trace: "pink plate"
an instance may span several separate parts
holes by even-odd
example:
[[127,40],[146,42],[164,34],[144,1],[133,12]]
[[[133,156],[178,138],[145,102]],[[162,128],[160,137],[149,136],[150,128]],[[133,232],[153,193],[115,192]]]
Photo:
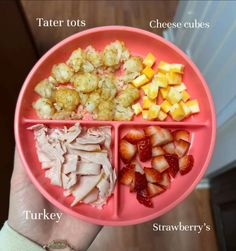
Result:
[[[118,226],[141,223],[155,218],[167,212],[173,208],[191,193],[204,174],[209,164],[213,151],[215,140],[216,128],[214,107],[212,98],[206,83],[198,69],[186,55],[174,45],[161,37],[149,32],[135,28],[119,26],[108,26],[87,30],[73,35],[59,43],[47,52],[37,63],[33,68],[26,79],[20,93],[17,104],[15,116],[15,135],[17,148],[26,170],[32,181],[41,193],[53,204],[65,212],[86,221],[97,224]],[[51,127],[60,127],[65,125],[69,126],[75,123],[75,121],[62,121],[42,120],[38,119],[31,105],[37,96],[33,90],[36,83],[49,76],[53,64],[66,61],[73,50],[79,47],[84,48],[91,45],[100,50],[109,43],[117,39],[123,41],[133,54],[144,56],[151,51],[156,57],[158,62],[162,60],[172,63],[180,63],[185,65],[184,81],[192,98],[197,98],[200,105],[201,112],[181,122],[174,122],[169,119],[164,122],[155,121],[151,122],[144,121],[140,118],[137,118],[133,121],[124,122],[102,121],[79,121],[82,126],[111,125],[112,129],[113,165],[117,172],[117,174],[122,165],[118,155],[118,144],[119,140],[130,127],[143,127],[147,125],[158,125],[172,129],[185,128],[191,132],[191,146],[189,152],[195,157],[195,165],[191,172],[183,176],[178,175],[172,183],[171,188],[164,193],[153,198],[154,208],[147,208],[138,203],[135,195],[129,192],[129,188],[118,184],[115,189],[114,194],[109,200],[107,205],[101,210],[92,207],[87,205],[80,204],[74,207],[70,207],[71,198],[64,198],[62,189],[51,185],[46,177],[44,177],[44,173],[37,158],[33,133],[25,128],[37,123],[44,123]]]

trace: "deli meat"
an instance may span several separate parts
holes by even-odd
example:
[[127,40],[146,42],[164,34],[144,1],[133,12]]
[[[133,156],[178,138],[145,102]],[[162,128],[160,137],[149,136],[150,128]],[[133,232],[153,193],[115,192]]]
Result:
[[116,181],[116,174],[111,164],[112,154],[110,149],[111,143],[111,127],[107,126],[96,127],[88,128],[82,127],[77,123],[69,128],[50,128],[42,124],[38,124],[28,128],[30,130],[34,131],[35,142],[39,162],[41,162],[41,166],[45,171],[45,176],[50,179],[51,184],[58,186],[64,189],[64,197],[72,196],[75,198],[70,206],[74,206],[80,203],[85,203],[100,208],[107,203],[108,198],[112,195]]

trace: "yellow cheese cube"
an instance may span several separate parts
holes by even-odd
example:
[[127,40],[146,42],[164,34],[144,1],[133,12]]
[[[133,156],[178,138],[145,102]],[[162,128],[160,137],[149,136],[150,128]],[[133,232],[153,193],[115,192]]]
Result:
[[168,93],[170,88],[168,87],[166,88],[160,88],[160,92],[162,99],[166,99]]
[[183,74],[184,70],[184,65],[180,64],[171,64],[170,67],[170,71],[178,73]]
[[137,103],[133,105],[132,104],[132,108],[134,111],[135,115],[137,115],[141,113],[142,112],[142,108],[140,104],[141,103]]
[[152,78],[155,73],[155,72],[150,66],[146,66],[143,70],[142,73],[146,75],[149,79],[153,79]]
[[160,105],[162,110],[166,113],[168,113],[170,110],[171,104],[166,100],[165,100],[160,104],[162,105]]
[[193,99],[195,100],[191,100],[186,103],[186,104],[190,109],[192,114],[194,114],[200,112],[199,104],[198,103],[197,99]]
[[148,98],[152,100],[156,98],[157,98],[158,94],[159,87],[158,86],[156,82],[154,81],[152,81],[149,85],[149,87],[147,93]]
[[142,110],[142,115],[143,119],[147,120],[148,118],[148,110]]
[[178,73],[173,72],[169,72],[168,74],[167,72],[167,76],[168,84],[171,85],[178,85],[182,83],[182,75]]
[[159,71],[159,73],[155,75],[153,81],[155,81],[159,87],[167,88],[168,84],[167,78],[166,74],[160,73]]
[[176,85],[173,87],[179,92],[181,92],[187,89],[184,83],[180,83],[182,84]]
[[133,85],[138,88],[147,83],[148,81],[149,83],[149,79],[145,76],[147,75],[143,74],[137,77],[137,78],[132,81]]
[[179,104],[178,105],[177,103],[173,105],[170,109],[170,114],[173,120],[178,121],[179,121],[185,118],[185,114],[182,108]]
[[159,72],[166,73],[170,71],[170,64],[166,63],[168,62],[160,61],[158,65],[157,69]]
[[150,99],[146,96],[143,96],[143,109],[149,109],[151,106],[152,105],[156,103]]
[[151,66],[155,63],[156,59],[155,56],[151,53],[148,53],[144,60],[143,59],[143,64],[146,66],[153,67]]
[[187,103],[185,103],[181,100],[179,103],[179,104],[183,110],[185,114],[185,117],[189,117],[187,116],[191,115],[191,111],[190,108],[185,104]]
[[148,120],[153,120],[157,118],[160,110],[160,106],[155,104],[151,105],[151,106],[148,111]]
[[182,95],[173,87],[172,86],[167,94],[166,98],[172,105],[177,103],[182,99]]
[[164,112],[160,110],[158,115],[158,119],[161,121],[165,120],[167,118],[167,114]]
[[145,94],[146,96],[148,93],[148,91],[150,84],[151,83],[147,84],[146,84],[141,87]]
[[185,102],[190,99],[190,97],[189,93],[185,90],[181,92],[183,102],[184,101]]

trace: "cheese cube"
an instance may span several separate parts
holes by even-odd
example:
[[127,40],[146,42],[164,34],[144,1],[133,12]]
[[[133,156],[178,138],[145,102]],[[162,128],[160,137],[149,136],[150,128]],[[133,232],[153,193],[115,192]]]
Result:
[[179,104],[178,105],[177,103],[173,105],[170,109],[170,114],[173,120],[178,121],[179,121],[185,118],[185,114],[182,108]]
[[184,65],[180,64],[171,64],[170,67],[170,71],[178,73],[183,74],[184,70]]
[[140,104],[141,103],[137,103],[133,105],[132,104],[132,108],[134,111],[135,115],[137,115],[141,113],[142,112],[142,108]]
[[151,83],[147,84],[146,84],[141,87],[145,94],[146,95],[147,95],[150,84]]
[[187,89],[184,83],[180,83],[182,84],[176,85],[173,87],[179,92],[181,92]]
[[167,78],[165,74],[161,73],[159,73],[155,75],[153,81],[155,81],[159,87],[167,88],[168,84]]
[[142,110],[142,115],[143,119],[147,120],[148,118],[148,110]]
[[182,99],[182,95],[173,87],[172,86],[167,94],[166,99],[173,105],[177,103]]
[[186,103],[186,104],[190,109],[192,114],[194,114],[200,112],[199,104],[198,103],[197,99],[193,99],[195,100],[191,100]]
[[168,62],[160,61],[158,65],[157,69],[159,72],[166,73],[170,71],[170,64],[166,63]]
[[153,79],[152,78],[155,73],[155,72],[150,66],[146,66],[143,70],[142,73],[146,75],[149,79]]
[[153,67],[151,66],[155,63],[156,59],[155,56],[151,53],[148,53],[144,60],[143,59],[143,64],[146,66]]
[[160,88],[160,92],[162,99],[166,99],[168,93],[170,88],[168,87],[166,88]]
[[157,118],[160,110],[160,106],[155,104],[154,104],[149,108],[148,113],[148,120],[152,120]]
[[148,96],[143,96],[143,109],[148,109],[152,106],[151,105],[155,104],[155,102],[147,97]]
[[170,110],[171,104],[166,100],[165,100],[160,104],[162,105],[160,105],[162,110],[166,113],[168,113]]
[[182,83],[182,75],[178,73],[173,72],[169,72],[168,74],[167,72],[167,76],[168,84],[171,85],[178,85]]
[[179,104],[183,110],[185,114],[185,117],[189,117],[187,116],[191,115],[191,111],[190,108],[185,104],[187,103],[185,103],[181,100],[179,103]]
[[161,121],[165,120],[167,118],[167,114],[164,112],[160,110],[158,115],[158,119]]
[[184,101],[185,102],[190,99],[190,97],[189,93],[185,90],[181,92],[183,102]]
[[143,74],[137,77],[137,78],[132,81],[133,85],[138,88],[147,83],[148,81],[149,83],[149,79],[145,76],[147,75]]
[[156,98],[157,98],[158,94],[159,87],[158,86],[156,82],[154,81],[152,81],[149,86],[147,93],[148,98],[152,100]]

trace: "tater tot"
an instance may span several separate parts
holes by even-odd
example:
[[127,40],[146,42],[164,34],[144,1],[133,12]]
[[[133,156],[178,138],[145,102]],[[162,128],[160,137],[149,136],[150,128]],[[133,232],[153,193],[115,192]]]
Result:
[[72,82],[74,86],[77,91],[85,93],[89,93],[97,89],[98,83],[98,78],[96,74],[92,73],[85,73],[81,74],[75,74],[72,79],[71,82]]
[[53,65],[52,69],[52,73],[51,74],[53,78],[58,82],[56,83],[64,83],[69,82],[73,74],[73,72],[71,68],[67,65],[64,63],[59,63],[61,64]]
[[87,111],[92,112],[95,110],[101,100],[100,95],[98,92],[94,92],[90,94],[86,102],[85,106]]
[[117,105],[115,109],[114,118],[114,120],[119,121],[131,120],[133,116],[133,112],[131,108],[129,107],[124,107],[120,105]]
[[35,102],[33,103],[33,107],[36,111],[37,114],[39,118],[46,119],[51,119],[55,111],[55,109],[51,100],[46,98],[40,98]]
[[123,89],[117,98],[116,97],[116,102],[120,105],[126,107],[130,106],[131,105],[139,98],[140,94],[139,95],[139,90],[131,85],[129,85],[124,91]]
[[97,51],[91,46],[89,46],[85,49],[86,59],[96,68],[100,67],[102,64],[102,59],[101,54]]
[[113,101],[101,101],[98,106],[97,117],[98,120],[113,120],[114,112],[114,105]]
[[36,93],[40,95],[41,97],[46,98],[52,98],[54,90],[55,90],[55,88],[54,84],[49,81],[48,79],[43,79],[45,80],[40,81],[35,87],[34,89]]
[[107,100],[112,100],[115,96],[117,92],[116,84],[115,80],[116,80],[114,75],[112,74],[108,74],[110,75],[101,75],[99,78],[98,87],[99,87],[101,91],[100,94],[102,99]]
[[83,63],[85,59],[85,54],[81,48],[77,48],[79,49],[74,50],[71,55],[67,62],[68,65],[76,72],[78,72],[80,70]]
[[143,69],[143,65],[142,63],[143,59],[141,57],[137,56],[131,56],[124,64],[124,69],[126,73],[138,73],[142,71]]

